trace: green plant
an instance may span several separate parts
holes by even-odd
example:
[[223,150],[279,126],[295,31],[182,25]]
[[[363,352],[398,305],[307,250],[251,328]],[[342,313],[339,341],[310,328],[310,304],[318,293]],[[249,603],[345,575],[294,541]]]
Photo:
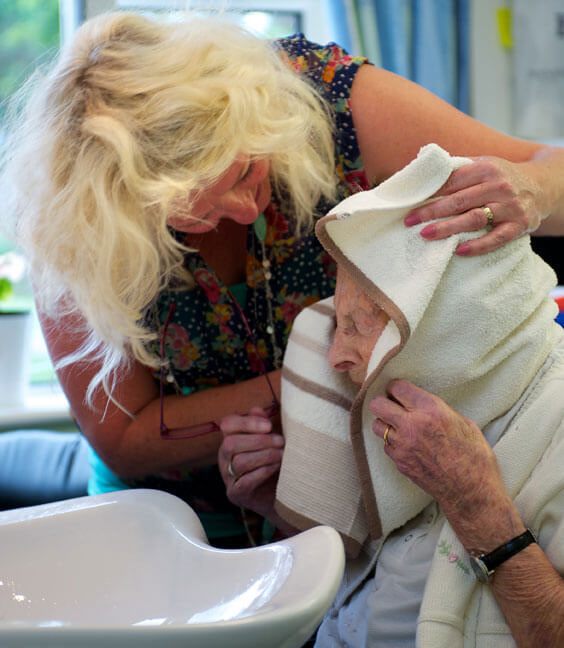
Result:
[[8,252],[0,256],[0,302],[4,301],[11,297],[13,292],[13,284],[22,280],[25,274],[25,261],[22,255],[15,252]]

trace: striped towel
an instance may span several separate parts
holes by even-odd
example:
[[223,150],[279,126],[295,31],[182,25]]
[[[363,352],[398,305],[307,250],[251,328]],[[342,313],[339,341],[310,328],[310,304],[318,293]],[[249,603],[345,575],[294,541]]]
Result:
[[382,441],[373,434],[369,401],[394,378],[404,378],[435,394],[482,427],[507,411],[522,393],[546,357],[562,330],[553,322],[556,306],[548,294],[557,281],[552,270],[531,251],[529,238],[524,236],[492,254],[464,259],[453,253],[460,242],[484,233],[480,232],[453,236],[442,241],[425,241],[419,234],[423,225],[406,229],[402,221],[410,209],[430,198],[444,183],[454,169],[470,162],[464,158],[454,158],[435,144],[424,147],[414,161],[376,188],[347,198],[317,223],[316,234],[325,248],[391,318],[372,351],[366,380],[359,390],[345,374],[333,371],[326,360],[334,329],[333,299],[327,299],[302,311],[294,323],[284,359],[282,379],[282,422],[286,442],[275,502],[277,513],[300,530],[319,523],[331,525],[341,533],[349,554],[354,556],[367,541],[383,538],[417,514],[429,503],[430,497],[401,474],[383,451]]

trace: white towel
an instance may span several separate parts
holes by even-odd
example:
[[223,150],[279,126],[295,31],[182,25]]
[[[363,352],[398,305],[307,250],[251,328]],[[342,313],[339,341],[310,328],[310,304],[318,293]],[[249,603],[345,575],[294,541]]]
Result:
[[444,183],[452,172],[470,160],[452,156],[433,143],[423,148],[416,159],[377,188],[348,197],[317,223],[316,233],[326,249],[391,317],[373,351],[364,385],[357,391],[344,374],[332,371],[326,359],[334,329],[334,312],[331,298],[304,310],[295,321],[284,360],[282,384],[282,418],[286,444],[277,492],[276,510],[290,523],[301,529],[319,523],[333,525],[343,536],[348,552],[354,556],[367,539],[380,539],[418,513],[431,498],[401,474],[383,451],[382,441],[371,432],[370,400],[393,378],[404,378],[435,394],[482,427],[507,411],[518,399],[546,357],[561,329],[553,321],[557,308],[548,294],[557,281],[553,271],[531,251],[529,237],[522,237],[498,251],[478,257],[459,257],[453,252],[462,241],[482,235],[484,231],[454,236],[441,241],[426,241],[418,234],[424,225],[406,228],[402,220],[411,209],[427,201]]

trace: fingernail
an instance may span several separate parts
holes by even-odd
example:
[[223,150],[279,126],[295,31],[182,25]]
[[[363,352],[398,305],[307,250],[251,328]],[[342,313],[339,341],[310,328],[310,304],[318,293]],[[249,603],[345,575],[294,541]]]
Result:
[[407,226],[412,226],[420,223],[421,221],[420,217],[417,212],[412,212],[408,214],[404,220],[404,224]]
[[280,435],[273,435],[273,438],[272,436],[274,447],[281,448],[283,447],[285,443],[284,438]]
[[471,250],[470,246],[467,244],[461,244],[461,245],[457,247],[455,251],[457,255],[465,256],[470,254]]
[[425,238],[433,238],[436,234],[436,229],[435,225],[429,225],[425,227],[420,231],[420,235]]

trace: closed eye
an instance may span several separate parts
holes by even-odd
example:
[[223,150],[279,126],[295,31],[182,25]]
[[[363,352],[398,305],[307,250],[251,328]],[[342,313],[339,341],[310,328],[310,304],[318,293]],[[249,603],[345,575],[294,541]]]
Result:
[[247,169],[242,177],[240,178],[239,183],[243,182],[250,177],[251,174],[254,169],[255,165],[255,161],[251,161]]
[[383,311],[375,307],[372,312],[365,311],[364,309],[358,309],[353,315],[354,325],[361,336],[372,336],[375,332],[381,328]]
[[344,334],[348,336],[355,335],[359,332],[354,321],[351,316],[347,316],[342,319],[344,320],[340,328]]

